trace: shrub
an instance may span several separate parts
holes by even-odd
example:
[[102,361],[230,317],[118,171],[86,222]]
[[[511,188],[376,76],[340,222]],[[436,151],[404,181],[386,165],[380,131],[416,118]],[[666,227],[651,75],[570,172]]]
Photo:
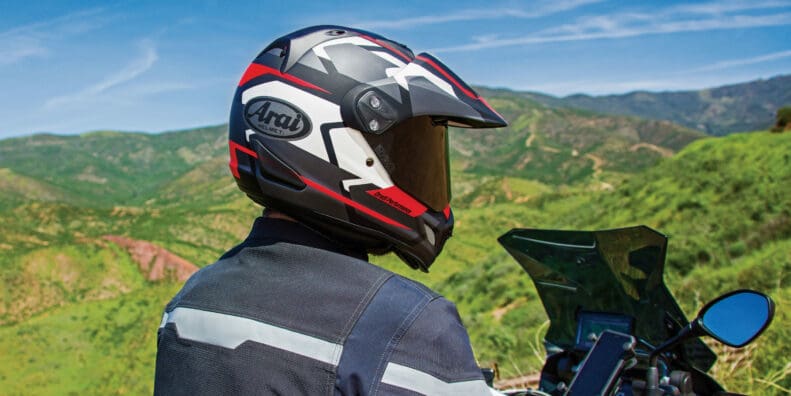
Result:
[[791,106],[785,106],[778,109],[776,117],[776,122],[774,126],[771,130],[774,132],[783,132],[784,130],[791,129]]

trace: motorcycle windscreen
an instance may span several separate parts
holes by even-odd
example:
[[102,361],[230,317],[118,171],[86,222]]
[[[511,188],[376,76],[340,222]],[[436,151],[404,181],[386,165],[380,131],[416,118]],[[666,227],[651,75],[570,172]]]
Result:
[[450,186],[448,148],[447,126],[433,122],[430,117],[423,116],[408,119],[392,127],[382,134],[363,134],[367,142],[376,154],[383,166],[388,172],[394,184],[421,202],[435,211],[443,211],[450,203]]
[[[579,312],[584,311],[627,316],[634,319],[634,335],[656,347],[673,335],[689,322],[664,283],[663,272],[667,241],[665,236],[645,226],[590,232],[529,229],[514,229],[497,239],[530,276],[534,283],[550,320],[550,327],[546,336],[548,342],[564,348],[573,348],[577,341]],[[716,355],[697,338],[683,344],[683,357],[700,370],[707,371],[715,361]]]

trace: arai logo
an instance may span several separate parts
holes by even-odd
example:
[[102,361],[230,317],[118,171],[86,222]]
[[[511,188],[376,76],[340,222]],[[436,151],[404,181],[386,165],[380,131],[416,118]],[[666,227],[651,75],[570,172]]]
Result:
[[311,130],[311,123],[307,115],[298,108],[286,102],[270,97],[258,97],[249,101],[244,108],[245,116],[248,125],[254,129],[267,135],[280,138],[297,138],[303,136]]

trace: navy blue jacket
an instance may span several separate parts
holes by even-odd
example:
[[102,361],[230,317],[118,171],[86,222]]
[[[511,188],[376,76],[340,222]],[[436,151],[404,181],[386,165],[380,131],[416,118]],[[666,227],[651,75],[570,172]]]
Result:
[[216,262],[193,275],[166,308],[159,331],[155,383],[155,395],[188,394],[367,395],[381,394],[404,395],[459,395],[490,394],[474,359],[467,333],[453,304],[424,286],[368,263],[364,252],[342,251],[327,239],[297,223],[259,217],[247,239]]

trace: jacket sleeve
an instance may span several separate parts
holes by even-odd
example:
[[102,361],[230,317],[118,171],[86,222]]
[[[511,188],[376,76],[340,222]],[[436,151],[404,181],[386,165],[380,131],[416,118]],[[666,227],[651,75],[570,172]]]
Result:
[[490,391],[475,360],[467,332],[462,324],[455,305],[441,296],[429,302],[404,335],[391,354],[381,380],[380,388],[385,394],[406,395],[424,394],[429,395],[491,395]]

